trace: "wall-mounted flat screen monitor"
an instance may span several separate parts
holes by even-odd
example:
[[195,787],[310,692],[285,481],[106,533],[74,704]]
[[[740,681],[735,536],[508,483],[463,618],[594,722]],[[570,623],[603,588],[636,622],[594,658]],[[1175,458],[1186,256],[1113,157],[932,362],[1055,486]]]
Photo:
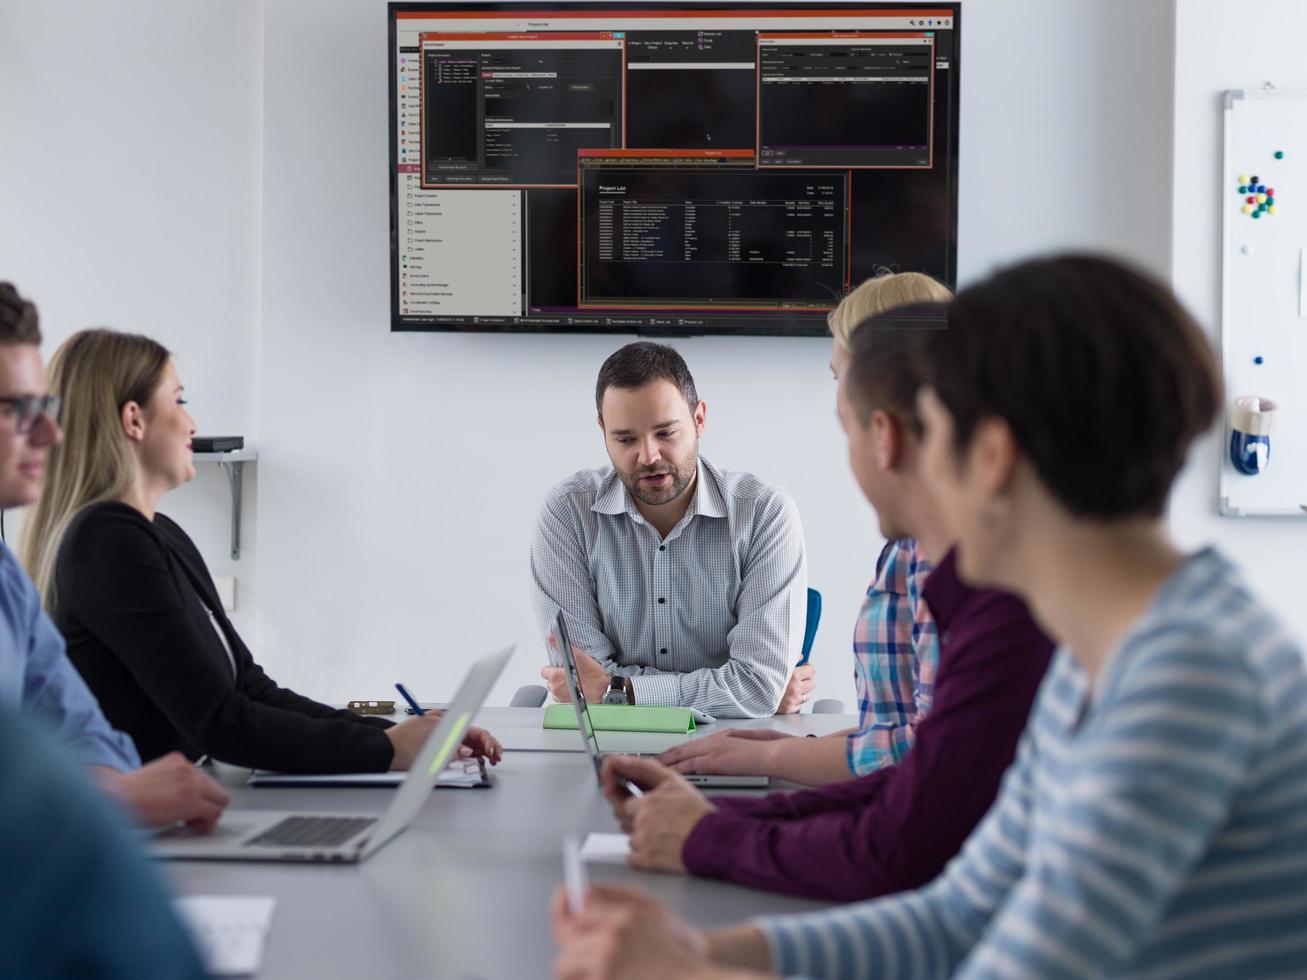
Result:
[[825,335],[829,310],[858,283],[882,270],[924,272],[953,285],[956,265],[960,4],[607,2],[464,2],[392,3],[389,7],[391,269],[392,330]]

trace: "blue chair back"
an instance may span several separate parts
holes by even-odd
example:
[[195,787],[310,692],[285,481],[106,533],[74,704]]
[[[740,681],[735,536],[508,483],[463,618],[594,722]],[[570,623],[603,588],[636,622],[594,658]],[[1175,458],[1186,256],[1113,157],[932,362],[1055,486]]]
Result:
[[817,590],[808,587],[807,594],[807,607],[805,628],[800,665],[807,664],[810,655],[821,618],[822,600],[821,593]]

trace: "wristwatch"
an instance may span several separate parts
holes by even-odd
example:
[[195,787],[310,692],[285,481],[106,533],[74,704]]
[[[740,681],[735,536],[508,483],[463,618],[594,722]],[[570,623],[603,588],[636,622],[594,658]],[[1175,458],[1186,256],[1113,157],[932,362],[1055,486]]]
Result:
[[604,695],[601,703],[606,704],[616,704],[625,705],[629,703],[625,689],[625,678],[621,676],[613,676],[610,681],[610,686]]

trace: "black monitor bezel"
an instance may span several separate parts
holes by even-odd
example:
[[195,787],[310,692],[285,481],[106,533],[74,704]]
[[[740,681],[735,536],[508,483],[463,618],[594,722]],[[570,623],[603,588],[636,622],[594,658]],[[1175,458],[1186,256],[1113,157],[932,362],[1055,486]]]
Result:
[[[631,11],[713,7],[775,7],[780,9],[810,7],[821,10],[844,10],[949,9],[955,38],[961,38],[961,0],[904,0],[897,2],[828,2],[815,0],[714,0],[710,3],[697,3],[686,0],[560,0],[551,3],[540,0],[390,0],[387,5],[388,195],[390,211],[390,332],[443,333],[538,333],[629,335],[661,337],[678,336],[830,336],[826,325],[769,324],[766,317],[760,317],[757,326],[748,328],[706,326],[685,328],[645,325],[640,327],[581,324],[486,324],[465,320],[459,323],[404,322],[399,315],[400,251],[399,244],[397,132],[398,126],[396,43],[397,14],[418,12],[442,6],[451,10],[538,11],[617,7]],[[945,283],[951,287],[956,284],[958,227],[958,181],[960,146],[960,106],[955,104],[949,136],[954,145],[945,171],[947,208],[952,218],[945,247]],[[960,99],[960,43],[954,43],[951,70]]]

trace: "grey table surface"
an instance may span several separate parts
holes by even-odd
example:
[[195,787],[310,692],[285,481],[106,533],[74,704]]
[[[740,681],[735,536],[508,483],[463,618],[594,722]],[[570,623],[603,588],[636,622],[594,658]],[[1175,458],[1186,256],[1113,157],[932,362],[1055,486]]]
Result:
[[[492,730],[508,747],[489,790],[436,790],[411,827],[359,866],[168,861],[164,869],[179,893],[195,895],[267,895],[277,899],[260,978],[474,978],[508,980],[549,976],[554,950],[548,927],[547,902],[561,879],[561,852],[564,835],[618,831],[574,732],[540,732],[540,709],[486,708],[476,722]],[[718,881],[634,871],[624,866],[591,864],[591,880],[621,881],[645,887],[699,926],[712,927],[763,914],[806,911],[822,907],[820,903],[761,893]],[[220,774],[231,790],[233,808],[381,813],[393,792],[385,788],[254,788],[242,785],[245,771],[220,766]],[[801,715],[743,723],[751,727],[777,727],[798,734],[823,733],[851,726],[851,717]],[[529,733],[563,737],[554,751]],[[656,749],[661,736],[642,736],[642,750]],[[728,725],[701,728],[701,736]]]
[[[770,728],[796,735],[816,734],[821,735],[857,726],[857,716],[834,714],[795,714],[754,719],[720,719],[715,724],[698,725],[690,736],[598,731],[596,739],[604,752],[660,752],[690,738],[701,738],[729,728]],[[476,724],[491,731],[508,750],[582,752],[583,748],[576,730],[544,730],[543,725],[544,708],[487,707],[477,715]]]

